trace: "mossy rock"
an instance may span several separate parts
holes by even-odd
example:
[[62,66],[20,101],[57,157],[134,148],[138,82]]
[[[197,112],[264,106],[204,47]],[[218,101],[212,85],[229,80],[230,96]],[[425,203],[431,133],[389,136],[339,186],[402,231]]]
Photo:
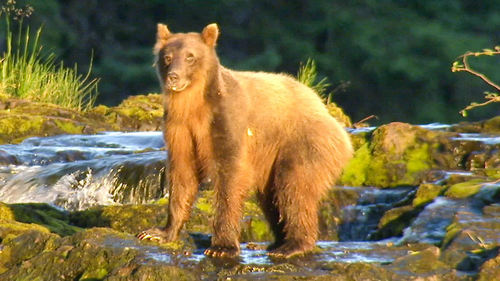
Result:
[[0,240],[10,239],[31,231],[36,231],[46,233],[50,233],[50,230],[46,227],[37,224],[31,223],[24,223],[18,222],[14,220],[0,220]]
[[[42,253],[52,251],[60,245],[61,241],[60,237],[54,234],[36,230],[31,230],[14,237],[10,237],[2,240],[2,251],[0,251],[0,274],[1,274]],[[0,275],[0,279],[3,280],[25,280],[14,278],[1,279],[6,277],[4,275]],[[24,270],[29,271],[29,269],[25,269]]]
[[20,100],[11,100],[8,107],[0,111],[0,143],[18,143],[28,137],[41,136],[49,136],[63,134],[90,134],[109,129],[105,124],[96,124],[91,120],[86,118],[78,111],[63,108],[50,104],[31,102]]
[[327,109],[331,116],[332,116],[345,127],[352,127],[352,123],[350,117],[344,113],[343,109],[336,104],[332,102],[331,102],[326,105]]
[[372,134],[370,141],[364,144],[355,152],[354,157],[348,164],[345,169],[340,182],[345,185],[359,186],[394,187],[408,185],[416,185],[420,184],[425,176],[425,173],[434,167],[433,153],[437,148],[438,133],[415,126],[403,123],[391,123],[377,128]]
[[13,212],[9,206],[7,204],[0,202],[0,220],[15,220],[15,217]]
[[500,133],[500,115],[487,120],[476,122],[462,122],[458,124],[453,126],[451,129],[456,132],[467,133],[477,133],[496,134]]
[[50,136],[62,134],[93,134],[104,131],[144,131],[161,130],[163,122],[163,105],[162,96],[157,94],[131,96],[116,107],[98,106],[86,112],[81,112],[55,105],[11,98],[0,99],[0,144],[7,143],[18,143],[29,137],[42,136]]
[[355,263],[336,263],[329,265],[330,273],[327,280],[337,280],[341,281],[346,280],[358,281],[365,280],[375,281],[390,280],[399,280],[397,274],[379,264],[375,263],[369,263],[357,262]]
[[141,95],[131,96],[123,101],[121,104],[115,107],[107,107],[103,105],[98,106],[86,113],[86,116],[99,120],[112,126],[114,130],[127,131],[155,131],[162,130],[163,122],[163,97],[159,94],[150,94],[146,95]]
[[446,187],[442,185],[424,183],[419,186],[415,197],[412,204],[415,207],[420,207],[425,205],[433,201],[434,199],[442,194]]
[[488,281],[495,280],[499,279],[500,275],[500,252],[498,249],[497,252],[497,256],[487,261],[483,264],[481,266],[478,277],[477,281]]
[[[414,252],[406,256],[397,259],[391,263],[390,267],[397,272],[407,272],[408,275],[415,276],[435,276],[434,278],[425,280],[460,280],[455,276],[453,268],[440,260],[440,248],[433,246],[431,246],[421,251]],[[447,275],[447,279],[435,279],[435,277],[443,278]]]
[[483,128],[482,132],[485,133],[489,133],[496,134],[500,133],[500,115],[499,115],[483,122]]
[[472,180],[455,184],[451,185],[446,191],[444,195],[451,198],[465,198],[470,197],[478,193],[485,182],[485,180],[483,179],[474,179]]
[[[33,238],[27,235],[17,238],[21,241],[37,245],[44,245],[38,247],[45,249],[32,251],[20,250],[27,245],[9,247],[11,254],[19,251],[26,254],[16,259],[16,264],[3,273],[2,280],[44,280],[49,281],[54,280],[102,280],[106,278],[112,278],[112,280],[131,280],[129,275],[140,276],[148,280],[195,280],[193,275],[188,271],[179,267],[169,266],[155,266],[142,256],[145,255],[133,246],[136,242],[135,237],[124,235],[111,229],[93,228],[63,239],[57,240],[51,247],[47,247],[47,243],[33,243]],[[120,246],[123,244],[131,246]]]
[[136,234],[145,229],[166,224],[166,219],[168,207],[164,200],[159,204],[130,205],[110,206],[102,206],[90,208],[86,210],[73,212],[69,214],[70,221],[75,225],[86,228],[93,227],[109,227],[115,230],[131,234]]
[[54,233],[64,236],[71,235],[82,230],[80,228],[70,224],[68,213],[60,211],[44,203],[27,203],[25,204],[11,204],[9,206],[13,213],[16,221],[25,223],[36,224],[45,227]]
[[0,219],[0,238],[4,239],[9,236],[15,237],[29,231],[36,231],[46,233],[51,232],[63,236],[71,235],[82,230],[80,228],[70,224],[68,214],[65,212],[60,211],[46,204],[38,203],[14,204],[7,205],[7,204],[0,203],[0,211],[2,216]]
[[421,210],[421,208],[416,208],[413,206],[409,205],[407,206],[397,207],[386,211],[380,220],[378,226],[378,230],[373,234],[369,237],[374,240],[379,240],[391,237],[401,236],[405,228],[408,227]]

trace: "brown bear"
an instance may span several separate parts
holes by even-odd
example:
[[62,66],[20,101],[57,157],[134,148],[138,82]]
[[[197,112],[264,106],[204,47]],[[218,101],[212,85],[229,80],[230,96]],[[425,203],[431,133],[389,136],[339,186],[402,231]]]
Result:
[[344,129],[327,111],[322,101],[314,91],[288,75],[259,72],[233,71],[222,66],[216,54],[215,47],[219,32],[217,24],[207,25],[201,33],[171,33],[166,25],[158,24],[157,41],[154,47],[157,72],[165,97],[165,124],[164,137],[168,150],[169,213],[167,226],[146,230],[138,234],[138,238],[166,242],[176,240],[183,225],[187,221],[200,184],[208,178],[212,179],[215,193],[215,212],[211,245],[204,253],[209,257],[236,257],[240,252],[239,241],[243,201],[254,189],[276,239],[269,248],[271,256],[285,258],[309,251],[314,248],[318,235],[318,205],[322,196],[340,175],[343,167],[353,154],[349,137]]

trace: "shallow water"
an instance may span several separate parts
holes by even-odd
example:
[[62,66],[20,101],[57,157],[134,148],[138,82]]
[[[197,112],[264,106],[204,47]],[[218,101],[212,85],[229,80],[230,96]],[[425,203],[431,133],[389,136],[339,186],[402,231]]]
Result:
[[453,140],[460,141],[464,141],[479,142],[488,145],[496,145],[500,144],[500,136],[496,135],[488,135],[473,133],[460,133],[458,137],[450,138]]
[[[8,203],[22,203],[35,202],[48,203],[67,210],[81,210],[97,205],[107,205],[127,203],[142,203],[165,196],[161,187],[166,155],[161,132],[138,132],[132,133],[110,132],[96,135],[66,135],[42,138],[30,138],[17,145],[0,145],[0,201]],[[482,219],[476,215],[474,207],[463,201],[440,197],[426,207],[404,231],[403,236],[381,241],[368,241],[384,212],[411,198],[417,187],[405,187],[382,190],[368,187],[338,187],[359,193],[358,203],[343,208],[339,234],[340,242],[330,241],[321,241],[316,244],[321,250],[311,255],[315,262],[361,262],[388,263],[397,258],[408,254],[408,248],[393,245],[409,243],[439,243],[446,232],[446,228],[460,211],[462,222]],[[273,264],[265,249],[266,243],[256,243],[259,249],[249,249],[248,244],[243,244],[240,259],[241,264]],[[144,245],[114,241],[118,247],[140,247],[146,253],[146,257],[162,263],[172,263],[174,256],[168,255],[158,247],[152,246],[144,249]],[[479,141],[487,145],[500,145],[500,137],[471,134],[462,134],[454,140],[463,141]],[[202,248],[182,258],[186,262],[199,262],[206,259]],[[447,178],[452,175],[472,175],[469,171],[443,171]],[[447,129],[449,125],[439,124],[430,124],[422,127],[435,130]],[[374,128],[356,129],[354,132],[370,131]]]

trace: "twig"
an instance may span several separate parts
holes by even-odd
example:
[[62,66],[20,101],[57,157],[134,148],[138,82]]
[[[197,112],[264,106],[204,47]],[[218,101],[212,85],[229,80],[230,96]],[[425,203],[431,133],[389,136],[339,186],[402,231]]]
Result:
[[500,54],[500,51],[485,50],[482,52],[468,52],[461,56],[463,64],[463,65],[454,64],[454,66],[452,69],[453,72],[457,71],[464,71],[472,74],[478,77],[479,77],[488,84],[493,87],[497,90],[500,91],[500,86],[495,83],[483,74],[476,71],[471,68],[468,59],[471,56],[476,56],[486,55],[491,56]]
[[[454,62],[452,66],[452,72],[458,72],[462,71],[467,72],[471,74],[480,78],[489,85],[494,88],[500,93],[500,86],[492,81],[485,75],[472,69],[468,60],[469,57],[473,56],[477,57],[478,56],[487,55],[489,56],[500,55],[500,46],[496,46],[494,50],[489,49],[485,49],[481,52],[468,52],[458,58],[462,58],[462,65],[457,61]],[[473,108],[483,106],[496,102],[500,102],[500,96],[495,93],[487,93],[485,97],[486,101],[482,103],[472,103],[459,112],[464,116],[466,115],[466,111]]]
[[353,124],[354,129],[355,128],[360,128],[362,123],[374,118],[377,119],[379,118],[375,115],[371,115],[367,117],[366,117],[359,121]]

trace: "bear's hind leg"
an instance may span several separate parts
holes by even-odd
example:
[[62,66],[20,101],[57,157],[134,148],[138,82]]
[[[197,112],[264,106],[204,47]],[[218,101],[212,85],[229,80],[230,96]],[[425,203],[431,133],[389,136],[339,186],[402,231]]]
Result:
[[279,223],[284,225],[284,242],[276,248],[270,251],[269,255],[273,257],[283,258],[287,258],[305,253],[314,249],[318,234],[318,208],[319,202],[328,184],[326,178],[321,175],[317,175],[323,171],[318,170],[318,163],[314,163],[305,157],[300,157],[296,151],[292,151],[289,157],[279,159],[276,163],[274,181],[274,189],[276,193],[275,201],[279,212]]

